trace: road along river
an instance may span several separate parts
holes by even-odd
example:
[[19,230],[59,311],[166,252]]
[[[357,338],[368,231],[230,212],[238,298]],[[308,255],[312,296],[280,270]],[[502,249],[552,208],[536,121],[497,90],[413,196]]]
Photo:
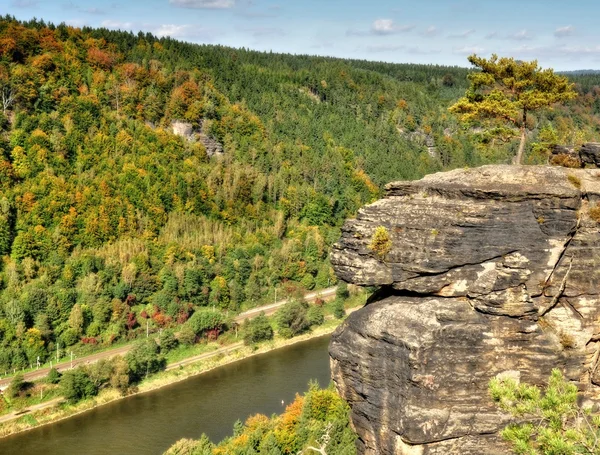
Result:
[[232,433],[233,423],[238,419],[244,420],[250,415],[257,413],[269,414],[282,412],[285,404],[291,402],[295,394],[306,391],[309,379],[317,379],[322,386],[327,386],[330,377],[328,347],[330,336],[324,336],[247,358],[157,390],[113,402],[77,416],[0,440],[0,454],[39,455],[55,455],[72,454],[101,455],[113,454],[142,455],[162,454],[168,447],[181,438],[197,438],[204,432],[214,441],[218,441]]

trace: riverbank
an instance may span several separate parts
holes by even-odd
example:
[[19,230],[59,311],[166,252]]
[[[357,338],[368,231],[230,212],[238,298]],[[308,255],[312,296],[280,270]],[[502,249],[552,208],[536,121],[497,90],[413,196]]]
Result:
[[[137,391],[126,396],[122,396],[114,389],[103,390],[98,396],[72,405],[63,402],[57,406],[55,402],[49,406],[24,415],[14,416],[11,420],[0,425],[0,438],[26,431],[38,427],[51,424],[77,415],[118,400],[126,399],[132,396],[150,392],[228,364],[253,356],[329,334],[340,324],[341,320],[329,319],[321,326],[315,328],[312,332],[290,339],[275,338],[274,340],[255,346],[244,346],[240,343],[223,347],[211,352],[207,353],[169,365],[167,370],[156,374],[139,384]],[[348,314],[359,307],[347,310]]]

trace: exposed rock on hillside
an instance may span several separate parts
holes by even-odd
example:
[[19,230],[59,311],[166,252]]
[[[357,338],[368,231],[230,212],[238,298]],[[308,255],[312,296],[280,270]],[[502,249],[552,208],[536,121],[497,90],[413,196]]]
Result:
[[[600,225],[589,215],[600,199],[600,171],[549,167],[487,166],[432,175],[415,182],[396,182],[387,186],[387,197],[362,209],[356,219],[346,222],[340,242],[334,248],[331,260],[340,278],[354,284],[383,286],[383,294],[354,314],[333,336],[330,351],[335,384],[352,407],[352,421],[359,435],[361,454],[506,454],[508,449],[496,434],[509,420],[492,404],[487,391],[489,379],[501,373],[542,385],[553,367],[558,367],[592,399],[600,395],[600,370],[597,366],[600,353]],[[384,226],[390,235],[391,249],[383,259],[368,247],[376,227]]]
[[219,157],[224,154],[223,145],[219,142],[204,132],[203,121],[200,121],[200,126],[201,132],[194,133],[193,124],[181,121],[174,121],[172,124],[173,133],[184,138],[189,141],[198,141],[202,143],[205,148],[208,157],[216,156]]

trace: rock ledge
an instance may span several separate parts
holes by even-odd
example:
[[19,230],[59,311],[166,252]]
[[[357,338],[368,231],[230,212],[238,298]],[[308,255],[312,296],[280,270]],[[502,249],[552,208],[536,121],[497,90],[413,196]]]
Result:
[[[358,285],[381,286],[382,292],[364,308],[352,314],[333,336],[330,348],[333,377],[338,389],[351,406],[353,424],[359,435],[359,454],[506,454],[508,449],[496,434],[510,420],[492,404],[486,388],[491,377],[503,373],[542,385],[553,367],[560,367],[568,378],[577,383],[588,399],[600,398],[600,370],[597,366],[600,355],[600,225],[589,215],[600,199],[600,170],[539,166],[486,166],[430,175],[419,181],[389,183],[385,198],[361,209],[356,219],[346,222],[330,257],[339,278]],[[368,248],[376,227],[385,226],[391,239],[391,249],[383,260]]]

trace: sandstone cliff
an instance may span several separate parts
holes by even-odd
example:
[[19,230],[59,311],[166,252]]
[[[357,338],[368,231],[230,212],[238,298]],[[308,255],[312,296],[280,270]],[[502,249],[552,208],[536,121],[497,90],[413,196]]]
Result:
[[[354,314],[335,332],[330,348],[333,377],[337,387],[352,408],[352,422],[359,435],[359,452],[366,454],[508,454],[508,448],[496,434],[510,419],[492,404],[487,391],[489,379],[501,373],[542,385],[554,367],[559,367],[591,400],[600,396],[600,370],[597,366],[600,352],[600,235],[595,208],[600,198],[600,170],[515,166],[489,166],[436,174],[415,182],[398,182],[387,185],[387,197],[362,209],[355,220],[348,221],[330,259],[340,279],[356,284],[381,286],[383,291],[364,308]],[[385,226],[391,241],[391,251],[382,259],[368,247],[377,226]]]

